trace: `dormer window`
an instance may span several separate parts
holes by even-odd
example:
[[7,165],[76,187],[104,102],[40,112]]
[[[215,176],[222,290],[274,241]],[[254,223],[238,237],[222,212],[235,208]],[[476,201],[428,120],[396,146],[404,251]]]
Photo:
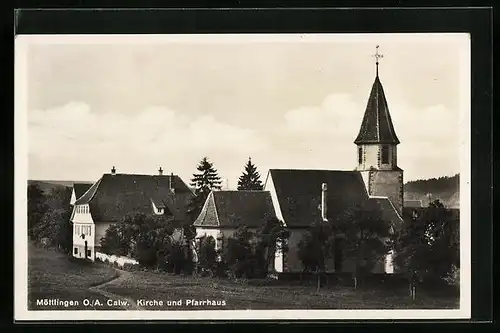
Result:
[[163,215],[164,213],[164,208],[162,207],[157,207],[153,200],[151,200],[151,201],[153,208],[155,214],[158,215]]

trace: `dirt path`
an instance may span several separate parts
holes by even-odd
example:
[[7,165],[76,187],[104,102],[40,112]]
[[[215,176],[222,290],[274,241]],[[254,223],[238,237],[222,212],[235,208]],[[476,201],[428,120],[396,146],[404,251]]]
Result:
[[103,286],[116,283],[118,280],[127,278],[130,274],[130,272],[123,271],[119,270],[116,270],[117,274],[116,278],[112,279],[101,284],[96,285],[88,288],[89,290],[102,295],[112,300],[120,302],[122,308],[128,310],[144,310],[144,308],[136,304],[136,302],[130,298],[124,297],[117,294],[105,291],[100,288]]

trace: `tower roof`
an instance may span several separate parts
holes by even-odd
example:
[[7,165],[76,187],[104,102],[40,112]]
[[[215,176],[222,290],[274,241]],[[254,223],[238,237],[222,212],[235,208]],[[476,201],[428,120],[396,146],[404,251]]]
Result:
[[374,144],[378,143],[393,144],[399,144],[400,142],[395,132],[386,99],[382,85],[378,76],[378,67],[377,69],[377,75],[373,84],[359,133],[354,143],[357,144]]

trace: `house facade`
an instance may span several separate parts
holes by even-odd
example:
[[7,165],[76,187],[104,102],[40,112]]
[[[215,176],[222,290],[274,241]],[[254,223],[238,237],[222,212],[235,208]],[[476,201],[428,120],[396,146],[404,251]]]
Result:
[[184,221],[186,214],[186,205],[194,195],[181,178],[175,175],[165,175],[161,172],[157,175],[118,174],[113,166],[111,173],[106,173],[96,182],[79,198],[74,203],[71,219],[73,226],[73,256],[80,258],[87,258],[94,261],[100,249],[100,241],[105,235],[106,231],[111,225],[119,222],[129,213],[139,213],[155,215],[170,215],[177,221]]

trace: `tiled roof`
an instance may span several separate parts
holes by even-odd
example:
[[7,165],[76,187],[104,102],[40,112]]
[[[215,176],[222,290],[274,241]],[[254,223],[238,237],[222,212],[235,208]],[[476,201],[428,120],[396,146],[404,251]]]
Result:
[[91,183],[75,183],[74,182],[73,187],[75,194],[76,199],[80,198],[93,184]]
[[403,210],[403,215],[410,217],[411,216],[415,213],[419,215],[424,214],[430,209],[434,209],[436,211],[442,210],[446,214],[446,218],[451,221],[454,221],[459,222],[460,220],[460,209],[454,208],[440,208],[418,207],[404,207]]
[[243,225],[250,227],[259,227],[263,225],[267,219],[274,216],[274,211],[269,191],[212,191],[208,197],[202,210],[194,225],[200,227],[225,227],[236,228]]
[[392,226],[398,227],[402,225],[403,220],[401,215],[399,215],[395,208],[389,199],[385,197],[386,198],[380,197],[382,198],[370,198],[370,202],[371,201],[376,204],[377,210],[381,213],[380,217],[386,221],[390,221]]
[[375,207],[375,211],[379,211],[384,217],[394,222],[401,220],[388,199],[378,198],[370,200],[360,172],[352,171],[308,170],[293,170],[271,169],[269,175],[272,179],[284,220],[288,227],[309,227],[312,223],[321,221],[321,207],[322,183],[327,183],[327,218],[334,220],[336,218],[343,215],[349,209],[355,206],[367,207],[367,209]]
[[400,142],[395,132],[383,88],[378,76],[377,76],[373,85],[369,98],[359,133],[354,143],[357,144],[381,143],[394,144],[399,144]]
[[162,176],[164,175],[104,174],[86,193],[75,202],[75,205],[84,204],[89,204],[92,217],[95,222],[114,222],[118,221],[128,213],[137,212],[141,212],[147,214],[153,214],[153,210],[152,201],[159,208],[166,207],[165,211],[170,211],[177,220],[185,220],[186,205],[193,196],[192,192],[182,180],[180,177],[174,175],[171,182],[174,192],[170,191],[170,175]]
[[404,207],[416,208],[423,207],[422,200],[405,200],[404,203]]

